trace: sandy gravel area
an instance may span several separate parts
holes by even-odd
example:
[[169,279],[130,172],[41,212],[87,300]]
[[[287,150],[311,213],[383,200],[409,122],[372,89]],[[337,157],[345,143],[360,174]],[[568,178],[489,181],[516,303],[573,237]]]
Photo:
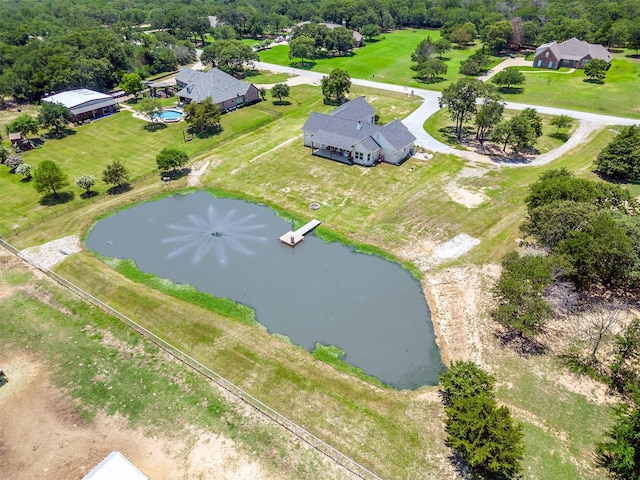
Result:
[[65,259],[69,255],[76,253],[82,250],[82,246],[79,237],[76,235],[69,236],[54,240],[45,244],[24,249],[21,253],[22,257],[34,266],[44,269],[50,269]]

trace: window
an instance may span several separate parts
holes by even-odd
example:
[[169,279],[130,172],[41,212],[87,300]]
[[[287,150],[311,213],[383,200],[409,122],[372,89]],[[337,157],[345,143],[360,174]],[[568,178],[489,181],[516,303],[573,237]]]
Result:
[[368,153],[367,156],[367,161],[369,162],[371,159],[371,153]]
[[538,60],[537,63],[538,64],[535,66],[540,67],[542,66],[542,60]]
[[362,152],[355,152],[355,159],[359,160],[363,160],[364,156]]
[[547,68],[551,69],[552,67],[553,69],[554,63],[553,61],[549,61],[547,65]]
[[549,51],[546,51],[545,54],[545,56],[543,57],[548,58],[549,56]]

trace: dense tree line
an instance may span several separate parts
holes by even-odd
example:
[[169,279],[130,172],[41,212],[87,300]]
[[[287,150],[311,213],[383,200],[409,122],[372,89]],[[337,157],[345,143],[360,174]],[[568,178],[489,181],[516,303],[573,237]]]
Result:
[[[278,32],[304,21],[343,23],[347,28],[359,30],[368,38],[378,32],[403,27],[442,28],[443,37],[457,46],[464,46],[480,37],[492,51],[499,52],[511,47],[530,46],[553,40],[561,41],[573,37],[600,43],[640,49],[640,0],[572,0],[490,2],[483,0],[280,0],[272,2],[264,0],[203,0],[197,3],[168,0],[149,2],[126,0],[101,2],[61,0],[48,1],[25,0],[18,2],[3,2],[0,20],[0,95],[13,96],[23,101],[39,100],[46,93],[79,86],[107,90],[119,84],[123,73],[138,72],[142,76],[171,70],[191,59],[194,44],[203,44],[207,32],[219,39],[236,39],[243,36],[257,37]],[[311,34],[317,48],[344,53],[350,49],[352,41],[342,28]],[[429,59],[416,70],[428,81],[442,74],[441,65]],[[164,31],[148,36],[134,26],[145,23]],[[209,16],[217,18],[218,25],[212,29]]]

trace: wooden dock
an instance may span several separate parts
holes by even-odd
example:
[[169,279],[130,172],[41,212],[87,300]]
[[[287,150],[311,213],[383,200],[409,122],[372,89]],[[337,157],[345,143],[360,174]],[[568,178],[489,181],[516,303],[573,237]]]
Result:
[[280,242],[289,246],[294,247],[298,244],[304,240],[304,236],[312,231],[319,226],[322,222],[316,219],[312,220],[300,228],[294,231],[290,231],[281,236],[279,239]]

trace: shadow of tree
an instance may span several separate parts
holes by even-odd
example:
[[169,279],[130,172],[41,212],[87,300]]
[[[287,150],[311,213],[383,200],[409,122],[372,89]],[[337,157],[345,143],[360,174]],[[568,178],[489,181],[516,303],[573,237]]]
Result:
[[[457,139],[455,127],[451,125],[449,126],[443,127],[438,130],[443,137],[445,143],[458,145],[460,144]],[[475,132],[472,127],[464,126],[461,133],[461,138],[471,135]]]
[[286,100],[279,101],[275,100],[271,101],[272,105],[286,106],[291,105],[291,102]]
[[47,206],[51,206],[63,204],[73,200],[74,196],[73,192],[61,192],[55,195],[53,193],[45,195],[39,201],[40,205]]
[[440,83],[446,81],[446,77],[435,77],[432,79],[421,79],[414,75],[413,79],[422,84],[435,84]]
[[552,138],[557,139],[563,142],[564,143],[568,141],[569,137],[568,133],[557,132],[549,135]]
[[188,175],[191,171],[191,169],[187,167],[179,169],[160,172],[159,177],[162,181],[167,181],[176,180],[184,177]]
[[300,69],[305,70],[310,70],[315,67],[316,63],[316,62],[309,60],[308,60],[303,63],[299,62],[292,62],[289,64],[291,67]]
[[32,178],[31,176],[27,177],[24,177],[21,179],[20,180],[21,183],[27,183],[31,182]]
[[523,92],[524,88],[522,87],[515,87],[511,86],[513,87],[501,87],[500,86],[499,91],[504,94],[519,94]]
[[602,84],[606,83],[602,80],[591,78],[586,78],[582,81],[586,83],[598,84]]
[[96,191],[90,190],[82,193],[80,196],[83,199],[89,199],[94,197],[98,195],[98,192]]
[[548,351],[548,347],[544,344],[537,340],[527,336],[516,330],[511,328],[507,328],[495,332],[495,336],[500,342],[502,347],[507,347],[521,356],[526,357],[539,356],[544,354]]
[[149,122],[147,123],[141,127],[142,129],[148,132],[154,132],[163,130],[167,128],[167,125],[163,122]]
[[128,183],[124,183],[126,184],[118,185],[114,186],[108,189],[107,192],[110,195],[116,195],[124,193],[131,190],[132,188],[130,184]]

